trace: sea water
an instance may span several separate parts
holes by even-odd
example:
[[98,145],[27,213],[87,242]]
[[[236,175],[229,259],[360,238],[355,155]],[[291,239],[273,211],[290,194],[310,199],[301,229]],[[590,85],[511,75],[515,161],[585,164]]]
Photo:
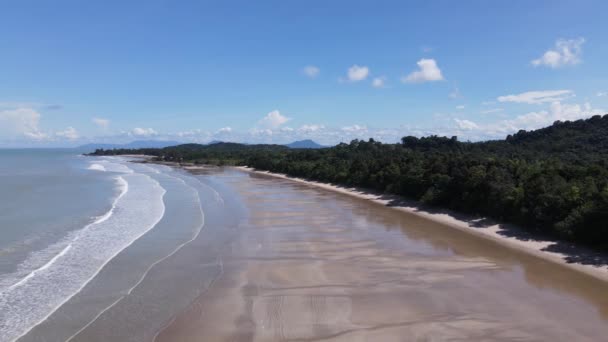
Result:
[[[198,237],[205,224],[203,197],[213,198],[217,193],[202,193],[202,183],[184,173],[163,166],[138,164],[126,158],[112,157],[86,157],[73,150],[0,150],[0,341],[72,340],[102,318],[103,314],[126,305],[129,296],[141,286],[150,271],[157,268]],[[137,340],[154,333],[171,316],[171,305],[157,309],[156,321],[147,321],[145,332],[125,331],[121,333]],[[113,314],[135,317],[127,307]],[[147,295],[151,298],[162,295],[152,291]],[[187,305],[187,298],[183,298],[181,305]]]

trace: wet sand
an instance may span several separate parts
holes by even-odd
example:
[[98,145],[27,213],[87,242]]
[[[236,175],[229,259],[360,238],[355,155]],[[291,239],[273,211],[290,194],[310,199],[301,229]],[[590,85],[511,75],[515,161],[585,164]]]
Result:
[[359,188],[351,188],[330,184],[289,177],[285,175],[256,170],[246,167],[236,167],[240,170],[289,180],[367,200],[397,210],[422,217],[439,223],[494,242],[502,245],[573,269],[604,281],[608,282],[608,255],[588,249],[578,245],[558,241],[549,237],[545,237],[527,232],[519,227],[512,225],[501,224],[485,218],[477,218],[452,212],[453,211],[424,207],[414,201],[407,200],[398,196],[378,193]]
[[368,201],[285,179],[228,169],[210,176],[234,191],[246,210],[240,219],[234,238],[220,253],[221,273],[188,308],[171,319],[156,337],[156,341],[441,341],[447,340],[504,341],[601,341],[608,335],[608,285],[602,281],[555,263],[531,256],[418,216],[372,204]]

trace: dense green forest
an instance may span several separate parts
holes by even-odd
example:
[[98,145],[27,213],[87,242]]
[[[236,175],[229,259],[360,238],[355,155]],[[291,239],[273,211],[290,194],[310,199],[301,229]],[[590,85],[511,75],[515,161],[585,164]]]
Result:
[[567,240],[581,242],[608,251],[608,115],[571,122],[555,122],[552,126],[529,132],[521,131],[502,140],[479,142],[461,142],[455,137],[404,137],[398,144],[385,144],[370,139],[366,141],[358,140],[323,149],[292,149],[277,145],[249,145],[226,143],[208,145],[188,144],[160,149],[118,150],[96,150],[95,155],[132,154],[154,154],[159,160],[221,165],[245,165],[259,169],[326,182],[363,187],[400,195],[434,206],[452,209],[463,213],[486,216],[505,222],[515,223],[530,230],[551,234]]

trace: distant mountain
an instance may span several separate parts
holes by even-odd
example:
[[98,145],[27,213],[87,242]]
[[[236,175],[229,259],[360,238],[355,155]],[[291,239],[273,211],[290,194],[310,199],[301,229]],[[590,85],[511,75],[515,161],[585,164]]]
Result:
[[150,148],[162,148],[172,146],[180,145],[182,143],[175,141],[170,141],[148,140],[142,140],[138,141],[134,141],[126,144],[103,144],[93,143],[79,146],[77,149],[84,150],[88,150],[93,151],[97,149],[127,149]]
[[313,141],[313,140],[308,139],[306,140],[297,141],[284,145],[290,148],[309,149],[314,149],[326,147],[324,146],[319,144]]

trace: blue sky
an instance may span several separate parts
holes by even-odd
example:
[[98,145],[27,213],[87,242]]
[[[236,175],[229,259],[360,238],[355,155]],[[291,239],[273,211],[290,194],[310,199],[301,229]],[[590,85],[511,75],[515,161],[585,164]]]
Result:
[[325,144],[371,137],[394,142],[404,135],[458,135],[461,140],[500,138],[519,129],[537,129],[558,120],[574,120],[605,112],[608,107],[608,26],[604,17],[608,10],[608,1],[142,1],[19,1],[0,1],[0,146],[71,146],[92,141],[121,142],[143,139],[163,139],[204,142],[214,139],[253,142],[286,142],[309,137]]

